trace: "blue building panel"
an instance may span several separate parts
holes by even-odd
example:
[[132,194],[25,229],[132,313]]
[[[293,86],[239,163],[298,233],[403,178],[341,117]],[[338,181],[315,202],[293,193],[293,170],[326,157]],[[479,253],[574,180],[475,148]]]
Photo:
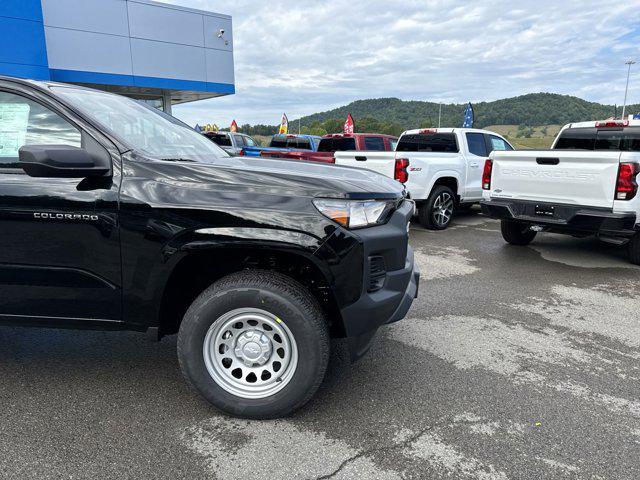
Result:
[[0,74],[13,77],[34,79],[35,80],[51,80],[49,67],[44,66],[28,65],[0,62]]
[[1,0],[0,5],[0,72],[7,75],[32,78],[40,80],[45,80],[49,79],[46,45],[40,0]]
[[206,92],[224,94],[235,94],[235,88],[234,84],[215,83],[155,77],[136,76],[69,70],[50,69],[51,80],[58,82],[67,83],[99,84],[106,85],[124,85],[167,90],[198,92]]
[[47,66],[46,46],[43,27],[42,23],[20,19],[4,17],[0,17],[0,62],[43,66]]
[[43,19],[41,0],[2,0],[0,3],[0,17],[18,18],[19,19],[29,20],[42,23]]
[[165,78],[153,77],[135,76],[134,81],[136,85],[142,87],[189,91],[198,91],[225,94],[235,94],[235,86],[231,84],[204,82]]
[[109,73],[91,72],[74,70],[58,69],[50,69],[51,80],[58,82],[65,83],[101,84],[102,85],[122,85],[135,86],[134,76],[130,75],[114,74]]

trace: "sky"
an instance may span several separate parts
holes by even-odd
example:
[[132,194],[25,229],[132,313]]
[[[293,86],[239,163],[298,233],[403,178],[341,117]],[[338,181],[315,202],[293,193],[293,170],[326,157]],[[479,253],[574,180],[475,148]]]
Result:
[[[506,1],[376,0],[277,0],[168,0],[174,4],[232,15],[235,66],[236,94],[174,107],[174,115],[191,124],[215,123],[224,128],[234,119],[240,124],[278,124],[284,111],[292,119],[337,107],[359,99],[387,97],[453,103],[488,101],[535,92],[549,92],[573,95],[592,101],[622,105],[627,71],[626,59],[640,60],[640,0]],[[640,63],[632,68],[628,103],[640,103]]]

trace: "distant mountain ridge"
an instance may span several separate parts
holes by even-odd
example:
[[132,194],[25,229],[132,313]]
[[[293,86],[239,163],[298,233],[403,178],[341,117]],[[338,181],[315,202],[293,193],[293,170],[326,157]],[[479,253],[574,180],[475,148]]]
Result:
[[[475,127],[482,128],[489,125],[525,124],[529,126],[540,125],[563,124],[580,121],[604,119],[614,115],[614,106],[590,102],[574,96],[546,93],[534,93],[490,102],[473,103],[475,115]],[[358,118],[366,118],[375,119],[381,122],[396,124],[405,129],[437,125],[439,104],[434,102],[420,101],[404,101],[397,98],[380,98],[376,99],[359,100],[338,108],[300,118],[301,125],[308,127],[334,119],[343,119],[350,113],[354,116],[357,126]],[[442,104],[441,126],[461,126],[464,116],[465,104]],[[640,113],[640,104],[627,106],[627,113]],[[621,114],[622,106],[617,106],[617,115]],[[292,124],[298,124],[295,119]]]

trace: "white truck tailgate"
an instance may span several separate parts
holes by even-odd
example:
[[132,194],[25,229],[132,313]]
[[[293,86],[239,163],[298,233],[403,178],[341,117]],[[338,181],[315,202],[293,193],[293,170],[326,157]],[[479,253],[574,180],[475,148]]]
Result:
[[381,151],[346,151],[344,152],[335,152],[334,156],[336,165],[356,167],[368,169],[394,179],[395,161],[395,152]]
[[574,204],[586,206],[613,208],[615,189],[621,153],[617,151],[544,150],[546,151],[496,151],[491,154],[493,164],[490,196],[494,198],[505,198],[563,204]]

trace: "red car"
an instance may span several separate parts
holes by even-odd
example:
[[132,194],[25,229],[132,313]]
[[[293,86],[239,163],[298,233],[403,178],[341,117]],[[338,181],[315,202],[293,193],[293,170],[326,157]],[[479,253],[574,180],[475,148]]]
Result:
[[317,152],[307,151],[263,151],[260,156],[272,158],[281,158],[323,162],[324,163],[335,163],[334,152],[339,151],[394,151],[397,143],[397,137],[389,135],[368,133],[357,133],[353,134],[328,134],[322,137],[319,143]]

